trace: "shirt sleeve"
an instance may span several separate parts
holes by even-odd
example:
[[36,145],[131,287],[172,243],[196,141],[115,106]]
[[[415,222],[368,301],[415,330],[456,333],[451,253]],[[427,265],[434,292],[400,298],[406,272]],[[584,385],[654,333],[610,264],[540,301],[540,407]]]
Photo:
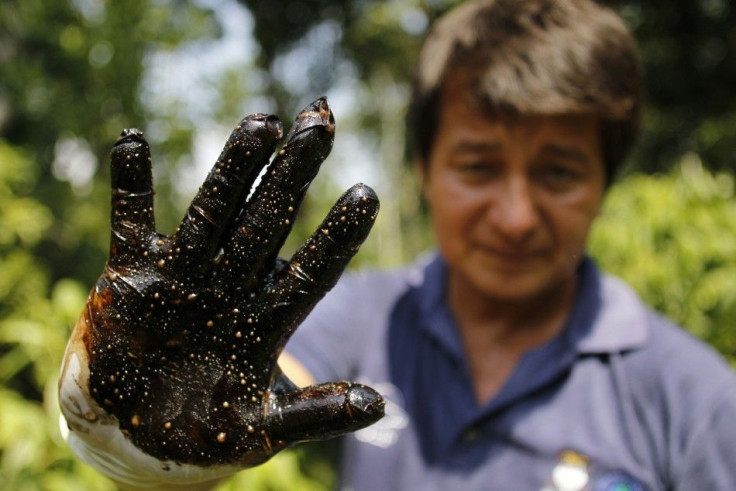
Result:
[[285,347],[285,351],[303,364],[317,383],[348,379],[353,375],[361,333],[365,327],[366,319],[357,294],[365,285],[360,284],[365,282],[354,275],[347,275],[323,298],[296,331]]
[[409,272],[413,269],[402,268],[394,270],[353,272],[344,275],[334,288],[324,297],[296,331],[285,347],[285,352],[298,360],[309,372],[317,383],[341,380],[357,380],[367,364],[376,363],[370,355],[375,355],[375,350],[384,349],[386,331],[394,304],[410,287]]
[[686,490],[705,489],[717,491],[736,490],[736,425],[734,421],[736,417],[736,377],[731,377],[726,388],[722,391],[712,407],[712,411],[697,422],[688,445],[681,461],[681,472],[674,486],[676,490]]

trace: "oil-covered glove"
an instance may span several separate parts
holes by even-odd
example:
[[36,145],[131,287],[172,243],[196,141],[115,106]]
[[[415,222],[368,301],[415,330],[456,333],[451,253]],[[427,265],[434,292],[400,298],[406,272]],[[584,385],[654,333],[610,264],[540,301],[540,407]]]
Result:
[[150,150],[140,130],[125,130],[111,152],[112,205],[110,254],[103,273],[93,288],[69,342],[60,379],[60,402],[70,444],[79,456],[116,481],[135,486],[194,483],[211,480],[266,461],[277,452],[298,442],[332,437],[367,426],[383,416],[383,400],[373,389],[343,381],[298,389],[280,371],[276,361],[286,341],[320,298],[332,287],[369,232],[379,209],[378,199],[370,188],[358,183],[342,195],[317,230],[288,262],[277,258],[309,184],[333,145],[334,119],[324,97],[300,112],[283,146],[271,160],[282,135],[282,124],[275,116],[258,114],[247,117],[237,126],[175,233],[169,237],[155,232]]

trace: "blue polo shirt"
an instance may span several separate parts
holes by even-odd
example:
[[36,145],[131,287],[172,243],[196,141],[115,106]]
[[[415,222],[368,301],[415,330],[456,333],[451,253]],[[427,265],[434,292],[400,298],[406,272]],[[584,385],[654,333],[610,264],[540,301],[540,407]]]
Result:
[[446,267],[440,256],[431,256],[411,268],[385,272],[364,272],[346,275],[299,328],[285,349],[303,363],[318,381],[355,380],[374,386],[388,400],[385,419],[344,439],[340,473],[341,489],[358,490],[556,490],[736,490],[736,378],[730,367],[712,349],[645,307],[633,291],[619,280],[600,273],[590,258],[581,262],[578,297],[568,322],[557,337],[524,355],[501,390],[487,404],[478,406],[457,327],[445,302]]

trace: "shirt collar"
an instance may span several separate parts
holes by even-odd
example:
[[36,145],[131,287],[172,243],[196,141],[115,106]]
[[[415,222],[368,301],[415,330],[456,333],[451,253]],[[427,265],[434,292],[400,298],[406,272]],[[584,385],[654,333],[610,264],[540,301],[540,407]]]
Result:
[[[648,345],[650,334],[647,320],[648,311],[635,292],[621,280],[601,273],[592,259],[586,256],[579,267],[578,273],[580,277],[579,291],[573,310],[561,335],[569,348],[580,354],[591,354],[612,353],[638,349]],[[418,304],[424,319],[422,325],[425,331],[457,359],[464,359],[462,344],[449,308],[445,302],[447,278],[447,265],[438,253],[431,257],[420,260],[424,267],[423,274],[416,283]]]
[[640,349],[648,344],[650,337],[648,317],[649,313],[648,309],[641,301],[636,293],[620,279],[601,273],[591,258],[586,257],[580,267],[581,281],[580,292],[566,330],[570,342],[580,354],[611,353]]

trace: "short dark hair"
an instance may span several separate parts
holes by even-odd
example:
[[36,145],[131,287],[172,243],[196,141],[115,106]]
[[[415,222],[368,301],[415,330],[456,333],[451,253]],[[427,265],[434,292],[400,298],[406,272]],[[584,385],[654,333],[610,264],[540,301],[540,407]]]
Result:
[[601,138],[607,182],[611,182],[639,134],[641,67],[636,42],[621,18],[616,13],[589,0],[473,0],[462,4],[438,20],[431,29],[424,43],[416,69],[408,119],[411,150],[417,158],[428,163],[441,110],[442,93],[448,82],[461,74],[471,93],[490,114],[545,114],[590,113],[600,116]]

